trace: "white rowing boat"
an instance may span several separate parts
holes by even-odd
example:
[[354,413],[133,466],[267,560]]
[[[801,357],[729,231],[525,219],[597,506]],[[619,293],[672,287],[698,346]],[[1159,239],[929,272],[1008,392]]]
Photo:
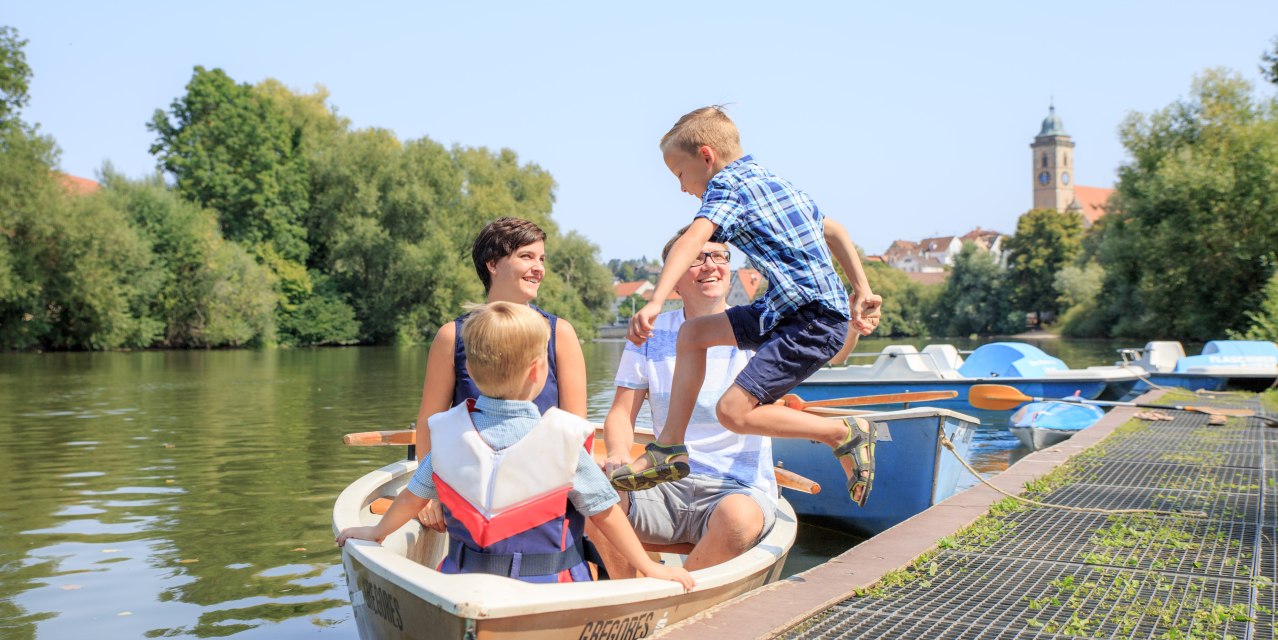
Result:
[[[341,554],[360,637],[366,640],[425,638],[475,639],[640,638],[736,596],[778,579],[797,532],[797,520],[789,504],[782,498],[774,527],[755,547],[731,561],[693,572],[697,588],[687,593],[675,582],[646,578],[558,584],[532,584],[495,575],[446,575],[435,571],[447,548],[447,535],[423,528],[414,519],[380,543],[349,539]],[[418,463],[401,460],[358,478],[339,495],[333,511],[334,533],[349,527],[374,524],[379,518],[369,507],[380,498],[392,497],[404,488]],[[662,553],[663,562],[682,563],[682,556]]]

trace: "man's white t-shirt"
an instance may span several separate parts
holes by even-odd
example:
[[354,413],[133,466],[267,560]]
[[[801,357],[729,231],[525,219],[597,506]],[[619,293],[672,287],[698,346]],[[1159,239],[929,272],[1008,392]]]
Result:
[[[770,438],[756,435],[740,435],[727,430],[717,422],[715,406],[754,353],[731,346],[711,347],[707,353],[705,381],[698,396],[685,437],[690,454],[692,474],[732,478],[775,498],[777,494]],[[676,338],[684,319],[683,309],[661,313],[653,324],[653,335],[641,347],[626,343],[615,380],[615,386],[647,391],[654,432],[659,434],[667,419],[676,358]]]

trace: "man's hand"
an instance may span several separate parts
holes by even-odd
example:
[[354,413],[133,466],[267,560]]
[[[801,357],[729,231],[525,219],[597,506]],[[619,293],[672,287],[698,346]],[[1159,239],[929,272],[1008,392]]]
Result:
[[876,294],[871,293],[863,297],[857,296],[852,300],[852,323],[855,329],[862,335],[870,335],[879,325],[881,318],[882,297]]
[[637,346],[641,346],[652,334],[652,330],[655,319],[661,310],[660,305],[648,303],[631,317],[627,338],[631,342]]
[[604,459],[603,469],[607,477],[611,477],[613,470],[620,467],[633,462],[633,458],[628,453],[625,455],[609,455]]

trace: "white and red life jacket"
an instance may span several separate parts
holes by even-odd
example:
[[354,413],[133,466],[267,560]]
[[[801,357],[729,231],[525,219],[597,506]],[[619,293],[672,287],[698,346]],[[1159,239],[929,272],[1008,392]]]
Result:
[[483,441],[469,414],[476,410],[472,399],[449,410],[430,418],[434,480],[444,511],[450,537],[449,554],[439,568],[444,573],[494,573],[532,582],[578,581],[591,579],[585,561],[584,518],[569,504],[568,493],[572,487],[583,442],[589,448],[595,429],[587,420],[556,408],[548,409],[533,429],[512,445],[498,451]]

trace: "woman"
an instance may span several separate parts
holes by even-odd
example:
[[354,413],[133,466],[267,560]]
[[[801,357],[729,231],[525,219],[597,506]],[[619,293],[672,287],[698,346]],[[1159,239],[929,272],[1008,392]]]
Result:
[[[505,217],[492,221],[479,233],[472,246],[472,257],[476,271],[485,288],[487,303],[502,301],[528,305],[546,317],[552,331],[548,349],[550,371],[545,387],[535,401],[540,410],[556,407],[582,417],[586,416],[587,402],[585,361],[577,335],[570,323],[532,305],[545,274],[545,233],[535,223],[517,218]],[[464,315],[440,327],[430,346],[421,403],[416,424],[417,455],[419,459],[431,450],[428,418],[480,394],[467,373],[461,332]],[[438,501],[431,501],[418,517],[425,526],[441,531],[446,527]]]

